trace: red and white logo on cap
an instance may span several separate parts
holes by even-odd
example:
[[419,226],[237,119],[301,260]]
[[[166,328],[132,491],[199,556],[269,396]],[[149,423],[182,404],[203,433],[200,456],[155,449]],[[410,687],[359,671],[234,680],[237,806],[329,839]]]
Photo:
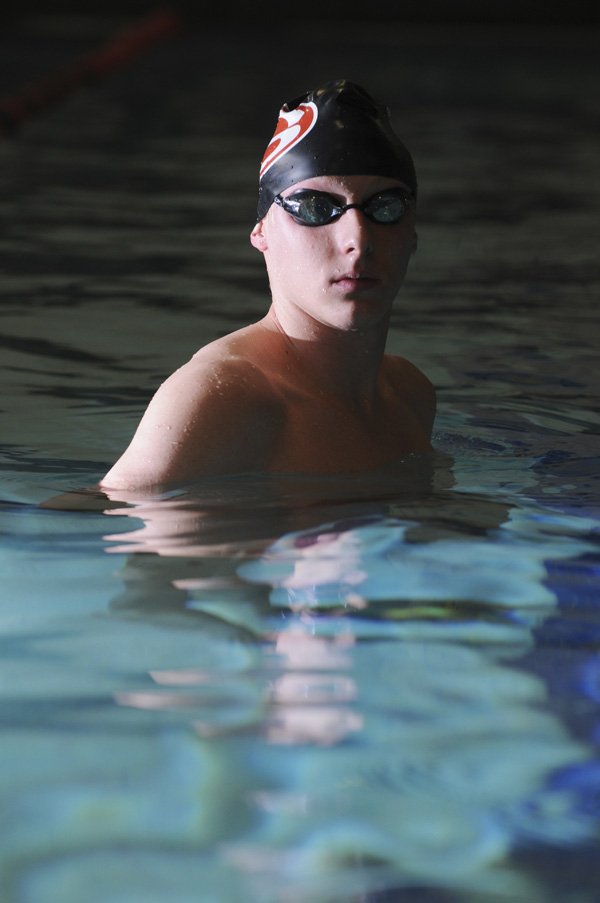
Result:
[[259,178],[262,178],[272,165],[301,141],[309,133],[316,123],[318,115],[317,107],[313,102],[301,103],[297,108],[289,112],[281,110],[275,132],[265,152],[261,165]]

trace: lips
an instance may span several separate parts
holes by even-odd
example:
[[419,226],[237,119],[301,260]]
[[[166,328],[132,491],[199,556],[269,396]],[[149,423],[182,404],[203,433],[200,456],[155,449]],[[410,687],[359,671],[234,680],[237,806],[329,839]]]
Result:
[[344,288],[349,289],[349,288],[356,289],[372,287],[378,281],[375,276],[365,273],[348,272],[333,279],[332,281],[334,285]]

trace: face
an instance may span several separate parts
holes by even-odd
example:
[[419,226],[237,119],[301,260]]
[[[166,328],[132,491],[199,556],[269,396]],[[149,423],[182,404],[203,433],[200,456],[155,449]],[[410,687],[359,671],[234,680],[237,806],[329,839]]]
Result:
[[[416,248],[415,214],[413,206],[397,224],[382,224],[371,221],[360,210],[350,209],[334,222],[322,226],[308,227],[297,222],[277,204],[273,204],[264,218],[254,227],[250,243],[264,254],[275,308],[288,316],[303,317],[342,330],[363,329],[387,321],[393,301],[402,283],[410,257]],[[300,182],[283,193],[286,198],[303,188],[330,193],[340,205],[363,203],[377,193],[390,188],[404,187],[400,181],[378,176],[359,175],[355,176],[320,176]]]

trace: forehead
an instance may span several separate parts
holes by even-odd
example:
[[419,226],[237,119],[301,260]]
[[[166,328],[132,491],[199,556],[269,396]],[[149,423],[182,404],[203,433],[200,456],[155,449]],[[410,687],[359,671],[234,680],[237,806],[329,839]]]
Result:
[[365,197],[389,188],[401,187],[410,190],[407,185],[400,180],[388,177],[375,175],[339,175],[316,176],[296,183],[281,194],[288,195],[302,189],[312,189],[346,197],[356,196]]

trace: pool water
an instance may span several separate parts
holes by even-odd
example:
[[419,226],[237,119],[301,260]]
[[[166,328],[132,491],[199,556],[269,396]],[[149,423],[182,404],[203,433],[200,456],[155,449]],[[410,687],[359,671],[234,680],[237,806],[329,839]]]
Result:
[[[575,29],[431,28],[388,23],[351,25],[302,22],[292,28],[196,26],[92,87],[80,90],[33,118],[0,147],[6,225],[0,239],[4,271],[0,323],[4,385],[1,477],[0,792],[2,823],[0,898],[4,903],[310,903],[345,901],[595,901],[600,887],[600,476],[597,330],[598,102],[597,35]],[[209,479],[161,497],[73,512],[39,507],[55,494],[93,484],[122,450],[155,386],[202,344],[263,315],[268,295],[261,260],[246,241],[254,211],[257,164],[282,99],[338,75],[358,81],[391,104],[398,130],[413,150],[420,179],[419,248],[394,314],[388,348],[415,361],[437,385],[439,408],[433,459],[407,458],[391,472],[357,476],[257,475]],[[16,83],[16,59],[38,45],[59,56],[102,37],[105,22],[39,18],[16,28],[3,64]]]

